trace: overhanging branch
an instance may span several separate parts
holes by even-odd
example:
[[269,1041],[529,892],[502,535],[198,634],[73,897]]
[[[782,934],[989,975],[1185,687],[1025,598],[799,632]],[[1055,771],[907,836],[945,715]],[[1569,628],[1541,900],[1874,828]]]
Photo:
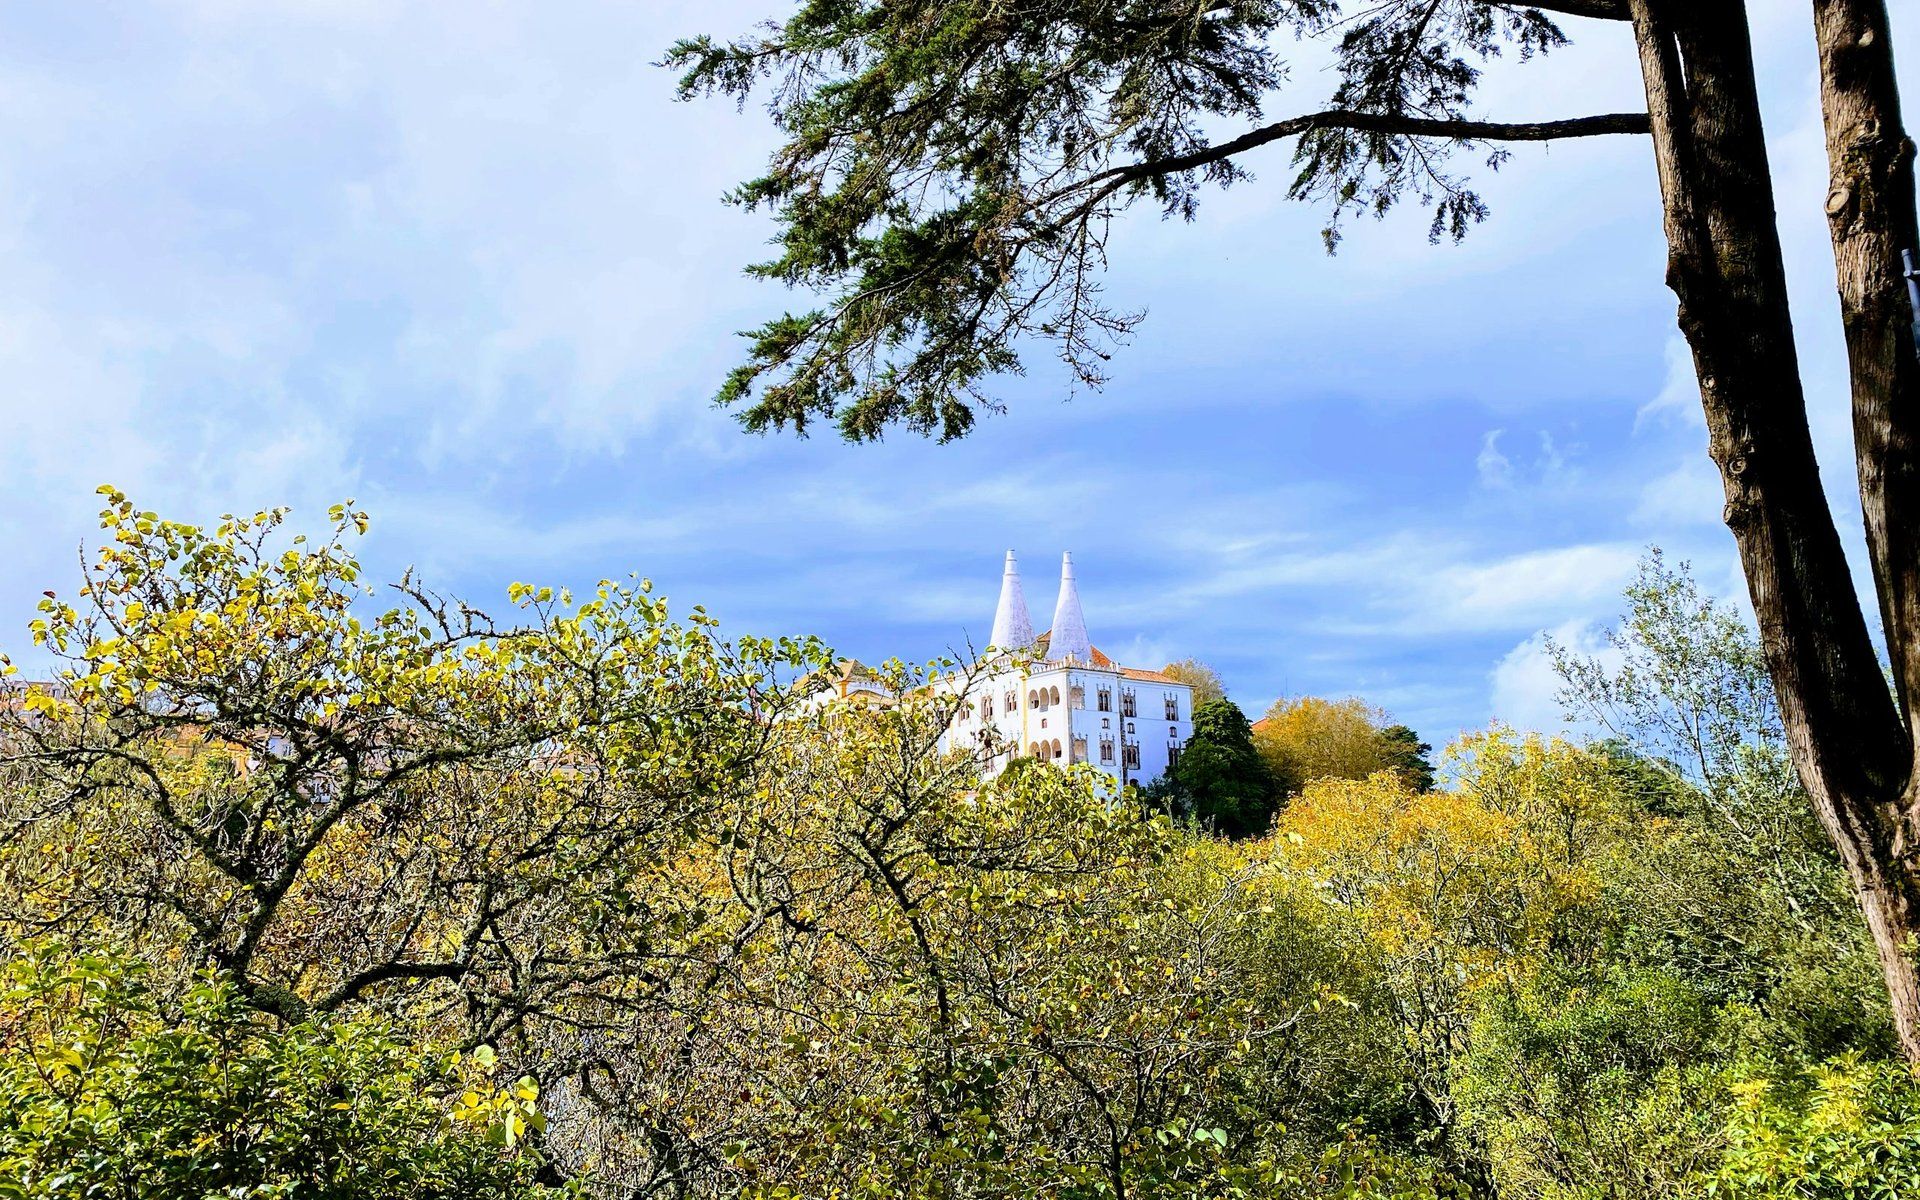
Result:
[[1548,141],[1582,137],[1650,133],[1651,125],[1646,113],[1606,114],[1541,122],[1509,123],[1423,118],[1339,110],[1330,110],[1286,119],[1250,131],[1228,141],[1180,155],[1122,165],[1087,177],[1055,194],[1054,199],[1092,186],[1107,194],[1129,182],[1173,174],[1213,164],[1269,143],[1321,129],[1340,129],[1414,137],[1431,137],[1463,142]]
[[1607,20],[1628,20],[1629,16],[1626,0],[1530,0],[1481,0],[1501,7],[1517,9],[1535,9],[1556,14]]

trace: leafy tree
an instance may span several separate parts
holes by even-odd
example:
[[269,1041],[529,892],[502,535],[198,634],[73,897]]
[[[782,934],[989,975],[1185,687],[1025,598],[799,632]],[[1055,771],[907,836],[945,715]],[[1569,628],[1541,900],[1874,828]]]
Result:
[[1414,738],[1412,745],[1386,737],[1385,714],[1354,697],[1333,702],[1312,696],[1276,701],[1256,729],[1256,743],[1283,793],[1293,794],[1315,779],[1363,779],[1379,771],[1406,771],[1408,782],[1423,791],[1432,784],[1431,765],[1421,774],[1422,756],[1431,749]]
[[1421,1134],[1437,1145],[1450,1173],[1480,1195],[1498,1194],[1497,1164],[1482,1130],[1466,1119],[1459,1088],[1480,999],[1514,987],[1548,957],[1552,947],[1597,917],[1591,877],[1610,830],[1611,812],[1602,774],[1586,755],[1573,747],[1500,733],[1466,741],[1457,750],[1461,791],[1418,793],[1387,771],[1363,780],[1323,779],[1311,784],[1280,814],[1272,844],[1275,858],[1338,918],[1336,928],[1362,963],[1392,1032],[1374,1049],[1412,1100]]
[[431,1200],[526,1200],[559,1194],[535,1183],[541,1164],[532,1144],[543,1125],[531,1079],[496,1087],[491,1050],[466,1056],[422,1054],[375,1021],[319,1019],[284,1028],[262,1018],[230,985],[205,977],[170,1004],[148,986],[139,963],[40,944],[9,961],[0,982],[0,1194],[61,1200],[97,1197],[280,1196],[332,1200],[367,1200],[404,1195]]
[[1195,709],[1210,701],[1226,699],[1227,695],[1224,684],[1216,670],[1209,665],[1196,659],[1189,658],[1167,664],[1162,672],[1180,682],[1188,684],[1193,690],[1192,702]]
[[1414,730],[1404,724],[1394,724],[1380,731],[1380,735],[1389,767],[1401,774],[1402,778],[1416,791],[1427,791],[1433,788],[1435,781],[1434,767],[1429,757],[1433,748],[1429,743],[1424,742]]
[[1621,770],[1640,776],[1655,805],[1698,817],[1702,832],[1747,869],[1777,883],[1788,909],[1830,908],[1839,898],[1838,861],[1817,823],[1793,769],[1785,731],[1758,637],[1739,614],[1700,590],[1686,563],[1671,566],[1657,549],[1644,559],[1625,593],[1626,610],[1617,626],[1606,634],[1607,656],[1585,656],[1550,641],[1549,651],[1562,683],[1558,698],[1569,719],[1597,724],[1613,736]]
[[1563,960],[1550,960],[1477,1006],[1455,1088],[1465,1119],[1486,1148],[1504,1192],[1560,1198],[1597,1194],[1651,1200],[1693,1193],[1703,1173],[1716,1170],[1725,1141],[1723,1117],[1731,1101],[1727,1065],[1747,1011],[1722,1007],[1690,977],[1670,968],[1636,968],[1617,963],[1585,969]]
[[1222,698],[1195,707],[1192,735],[1171,773],[1185,811],[1209,827],[1232,838],[1265,832],[1273,811],[1273,784],[1269,773],[1254,747],[1250,723],[1238,706]]
[[[1903,131],[1885,0],[1817,0],[1812,4],[1830,168],[1827,208],[1848,351],[1865,535],[1893,672],[1890,690],[1851,578],[1812,450],[1744,0],[1400,0],[1349,9],[1334,0],[1070,0],[1009,6],[994,0],[807,0],[790,19],[732,44],[693,37],[669,51],[683,95],[720,91],[744,101],[765,82],[785,144],[734,200],[776,210],[778,254],[753,272],[826,297],[819,307],[766,322],[718,394],[755,430],[833,420],[849,439],[875,439],[894,423],[943,438],[959,437],[996,404],[987,380],[1021,368],[1020,347],[1049,343],[1081,383],[1101,383],[1110,346],[1136,328],[1136,315],[1105,304],[1099,286],[1111,221],[1140,201],[1192,219],[1203,187],[1247,181],[1249,160],[1275,141],[1294,141],[1289,195],[1325,204],[1329,247],[1346,219],[1413,199],[1431,212],[1430,236],[1461,237],[1487,210],[1449,160],[1455,150],[1504,162],[1507,143],[1617,134],[1650,134],[1679,328],[1692,350],[1710,441],[1798,773],[1849,873],[1877,945],[1907,1056],[1920,1062],[1920,961],[1905,948],[1920,932],[1920,863],[1901,849],[1920,837],[1920,776],[1914,771],[1920,648],[1920,359],[1914,355],[1899,253],[1920,243],[1910,142]],[[1566,43],[1564,17],[1631,27],[1647,110],[1516,124],[1477,119],[1473,90],[1496,55],[1537,63]],[[1292,38],[1324,39],[1334,60],[1328,105],[1265,121],[1264,108],[1290,80],[1277,49]]]
[[314,543],[281,533],[282,512],[227,518],[213,530],[162,520],[107,488],[109,541],[88,569],[76,604],[49,597],[34,638],[66,666],[58,683],[0,711],[0,748],[33,782],[0,798],[18,849],[3,861],[22,928],[82,933],[108,922],[158,959],[221,971],[250,1002],[294,1021],[368,1000],[428,994],[461,1014],[466,1036],[488,1041],[559,1004],[604,992],[630,1000],[674,950],[662,931],[699,934],[699,901],[662,884],[661,871],[687,853],[695,820],[741,779],[786,700],[773,674],[811,664],[817,647],[715,641],[703,613],[677,625],[645,583],[605,584],[577,606],[567,594],[515,584],[511,599],[526,623],[499,626],[477,609],[400,581],[401,606],[362,616],[369,594],[347,541],[366,529],[365,516],[337,507],[329,536]]

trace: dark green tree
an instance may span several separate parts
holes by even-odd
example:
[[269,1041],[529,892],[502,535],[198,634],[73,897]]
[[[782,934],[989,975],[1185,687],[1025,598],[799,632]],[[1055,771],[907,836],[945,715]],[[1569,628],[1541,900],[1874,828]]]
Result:
[[1223,698],[1196,706],[1193,722],[1194,732],[1170,774],[1185,812],[1209,827],[1231,838],[1265,833],[1274,812],[1274,784],[1267,767],[1254,747],[1250,723],[1238,706]]
[[[684,95],[720,92],[744,101],[766,83],[784,143],[734,200],[777,213],[776,255],[753,270],[819,298],[752,331],[750,352],[719,392],[753,430],[834,422],[849,439],[874,439],[895,424],[950,439],[997,406],[986,380],[1021,368],[1021,350],[1049,345],[1083,385],[1101,382],[1111,346],[1134,329],[1139,315],[1107,304],[1100,284],[1111,222],[1140,201],[1189,219],[1204,188],[1249,180],[1251,163],[1279,141],[1294,145],[1287,194],[1325,206],[1329,247],[1350,218],[1416,202],[1431,214],[1430,236],[1460,238],[1487,210],[1451,161],[1458,152],[1498,166],[1511,143],[1616,134],[1650,134],[1678,326],[1692,352],[1709,438],[1799,777],[1848,870],[1878,948],[1907,1057],[1920,1053],[1920,859],[1906,849],[1920,841],[1920,360],[1914,353],[1900,252],[1918,245],[1912,145],[1903,128],[1886,0],[1812,0],[1830,175],[1826,199],[1852,394],[1859,496],[1893,685],[1891,689],[1852,578],[1811,442],[1745,0],[938,0],[801,0],[789,18],[738,42],[686,39],[668,53]],[[1480,120],[1472,101],[1484,68],[1497,56],[1534,61],[1565,44],[1567,18],[1629,28],[1646,110],[1521,123]],[[1332,93],[1274,119],[1266,111],[1290,79],[1282,53],[1298,37],[1326,42]]]
[[1381,731],[1380,735],[1386,756],[1410,787],[1422,792],[1431,791],[1435,782],[1435,769],[1429,757],[1433,748],[1429,743],[1424,742],[1414,730],[1403,724],[1395,724]]

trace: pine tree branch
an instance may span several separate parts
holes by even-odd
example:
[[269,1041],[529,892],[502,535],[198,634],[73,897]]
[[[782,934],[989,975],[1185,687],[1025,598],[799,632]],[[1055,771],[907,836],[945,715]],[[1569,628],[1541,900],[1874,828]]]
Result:
[[1616,113],[1541,122],[1509,123],[1423,118],[1339,110],[1330,110],[1286,119],[1250,131],[1228,141],[1180,155],[1132,163],[1096,173],[1055,194],[1054,198],[1089,187],[1098,187],[1102,197],[1130,182],[1173,174],[1213,164],[1268,143],[1322,129],[1342,129],[1402,136],[1440,138],[1463,142],[1520,141],[1548,141],[1578,137],[1650,133],[1651,125],[1646,113]]
[[1624,21],[1630,19],[1626,0],[1480,0],[1507,8],[1534,9],[1561,15],[1607,20]]

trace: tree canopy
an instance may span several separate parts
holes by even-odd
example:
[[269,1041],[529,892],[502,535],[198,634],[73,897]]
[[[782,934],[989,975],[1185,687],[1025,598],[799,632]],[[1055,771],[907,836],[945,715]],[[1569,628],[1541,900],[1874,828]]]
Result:
[[1273,784],[1269,773],[1254,747],[1250,723],[1238,706],[1223,698],[1196,705],[1193,718],[1193,732],[1169,775],[1182,810],[1210,828],[1232,837],[1264,833],[1273,812]]
[[1356,697],[1334,700],[1308,696],[1276,701],[1255,728],[1255,742],[1281,793],[1292,795],[1314,779],[1363,779],[1381,770],[1395,772],[1419,792],[1432,788],[1434,776],[1429,747],[1407,726],[1389,724],[1385,713]]
[[[1366,1200],[1721,1193],[1763,1196],[1782,1170],[1870,1195],[1872,1165],[1911,1154],[1914,1089],[1843,868],[1767,755],[1731,754],[1713,782],[1667,760],[1641,725],[1592,748],[1496,729],[1449,748],[1448,787],[1422,791],[1397,772],[1311,782],[1276,816],[1244,714],[1224,699],[1204,704],[1178,771],[1216,830],[1118,802],[1098,769],[1036,762],[985,780],[973,755],[940,751],[953,702],[927,683],[966,664],[879,670],[897,705],[807,704],[805,676],[836,660],[815,644],[728,640],[696,609],[677,622],[644,583],[606,584],[584,599],[516,584],[503,621],[404,577],[388,609],[362,583],[352,506],[309,541],[267,512],[205,528],[169,521],[108,493],[105,540],[81,588],[50,596],[38,631],[67,667],[0,700],[0,1192],[77,1197],[110,1178],[127,1194],[596,1196],[1029,1195]],[[1739,676],[1745,648],[1670,579],[1633,595],[1624,631],[1650,620],[1647,668],[1601,689],[1631,712],[1687,711],[1732,728],[1748,710],[1691,681]],[[1661,655],[1705,655],[1681,673]]]
[[[1505,155],[1494,143],[1647,131],[1644,114],[1610,114],[1539,123],[1497,124],[1466,119],[1482,64],[1505,52],[1527,60],[1565,44],[1565,35],[1543,9],[1611,7],[1598,2],[1532,6],[1475,0],[1397,0],[1348,14],[1336,0],[1066,0],[1008,5],[988,0],[808,1],[787,19],[741,40],[688,37],[667,52],[684,96],[721,93],[743,101],[764,85],[785,141],[762,175],[739,186],[732,201],[776,212],[778,253],[752,272],[825,297],[820,307],[775,318],[751,333],[752,352],[720,390],[751,429],[806,429],[830,419],[848,439],[876,439],[893,423],[945,439],[960,436],[997,403],[986,389],[991,376],[1021,369],[1024,344],[1048,344],[1082,384],[1102,383],[1111,348],[1137,325],[1139,314],[1108,304],[1098,281],[1111,222],[1136,201],[1191,219],[1206,188],[1248,180],[1247,153],[1282,139],[1296,139],[1288,194],[1325,205],[1330,248],[1344,221],[1410,201],[1429,209],[1431,236],[1461,238],[1487,207],[1449,162],[1460,149],[1496,165]],[[1294,81],[1281,49],[1295,38],[1324,39],[1336,63],[1327,108],[1266,122],[1265,108]]]
[[1189,658],[1167,664],[1162,670],[1165,674],[1193,688],[1193,704],[1195,709],[1206,702],[1227,699],[1226,688],[1218,672],[1210,665],[1197,659]]

